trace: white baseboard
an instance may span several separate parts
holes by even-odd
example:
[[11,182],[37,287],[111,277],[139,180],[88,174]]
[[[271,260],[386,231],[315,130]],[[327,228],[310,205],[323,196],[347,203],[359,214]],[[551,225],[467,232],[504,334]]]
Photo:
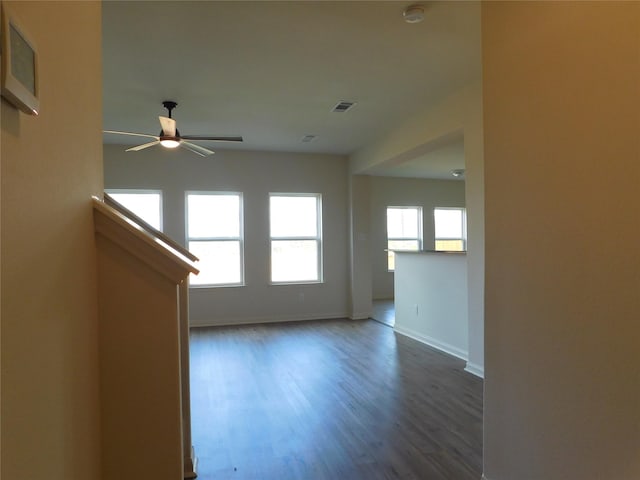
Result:
[[286,316],[280,315],[276,316],[254,317],[247,317],[238,319],[226,320],[204,320],[192,321],[189,327],[194,328],[220,326],[233,326],[238,325],[261,324],[304,321],[321,320],[348,319],[349,315],[346,313],[335,313],[333,314],[303,315],[294,316],[296,315]]
[[365,320],[371,318],[371,312],[353,312],[348,318],[352,319],[353,320]]
[[484,379],[484,367],[478,364],[471,362],[467,361],[467,364],[464,370],[474,375]]
[[437,349],[442,351],[448,354],[466,361],[469,353],[459,348],[431,337],[407,328],[395,326],[394,331]]

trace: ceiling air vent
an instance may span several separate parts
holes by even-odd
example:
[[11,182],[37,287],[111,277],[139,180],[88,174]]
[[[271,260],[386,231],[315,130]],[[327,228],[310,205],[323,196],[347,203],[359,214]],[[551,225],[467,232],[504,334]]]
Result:
[[309,143],[315,140],[317,137],[318,136],[314,135],[309,134],[311,135],[305,135],[301,140],[302,143]]
[[345,101],[340,101],[332,110],[332,112],[342,113],[347,111],[352,108],[355,104],[355,102]]

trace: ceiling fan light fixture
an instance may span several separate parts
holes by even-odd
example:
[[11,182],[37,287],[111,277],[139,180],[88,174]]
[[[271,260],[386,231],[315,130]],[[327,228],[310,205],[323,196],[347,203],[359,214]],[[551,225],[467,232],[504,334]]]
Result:
[[173,138],[169,138],[167,139],[162,139],[161,138],[160,143],[163,147],[171,149],[176,148],[180,145],[180,141],[177,140]]

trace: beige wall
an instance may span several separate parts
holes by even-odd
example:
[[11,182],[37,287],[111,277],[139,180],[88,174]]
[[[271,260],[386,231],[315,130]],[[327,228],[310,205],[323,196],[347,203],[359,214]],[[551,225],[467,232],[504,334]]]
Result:
[[98,275],[100,288],[98,297],[100,322],[100,380],[102,428],[102,480],[119,480],[129,478],[147,478],[155,480],[180,480],[183,473],[180,364],[177,284],[180,280],[180,267],[172,264],[172,258],[129,235],[126,231],[102,219],[97,244]]
[[40,74],[40,116],[32,117],[19,113],[3,100],[1,107],[1,283],[2,381],[1,476],[6,479],[59,480],[99,478],[99,434],[96,281],[91,196],[100,192],[102,185],[100,3],[94,2],[6,2],[10,4],[38,47]]
[[579,480],[590,479],[635,480],[640,478],[640,259],[637,243],[640,235],[640,141],[640,2],[492,2],[483,4],[483,40],[486,209],[486,302],[485,477],[489,480]]
[[373,299],[394,299],[394,273],[388,271],[387,256],[387,241],[386,208],[390,206],[420,206],[423,210],[423,248],[429,250],[434,249],[434,230],[433,209],[437,207],[465,207],[465,183],[461,181],[399,178],[389,177],[372,177],[370,205],[371,211],[371,251],[372,273],[372,291]]

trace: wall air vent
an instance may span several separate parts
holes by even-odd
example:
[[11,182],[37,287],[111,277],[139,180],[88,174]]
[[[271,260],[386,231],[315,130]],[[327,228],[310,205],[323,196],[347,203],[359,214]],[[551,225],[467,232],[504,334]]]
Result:
[[337,105],[333,107],[332,112],[342,113],[347,111],[351,109],[356,103],[357,102],[344,101],[340,101]]
[[305,135],[301,140],[302,143],[309,143],[315,140],[317,137],[318,136],[314,135],[309,134],[311,135]]

